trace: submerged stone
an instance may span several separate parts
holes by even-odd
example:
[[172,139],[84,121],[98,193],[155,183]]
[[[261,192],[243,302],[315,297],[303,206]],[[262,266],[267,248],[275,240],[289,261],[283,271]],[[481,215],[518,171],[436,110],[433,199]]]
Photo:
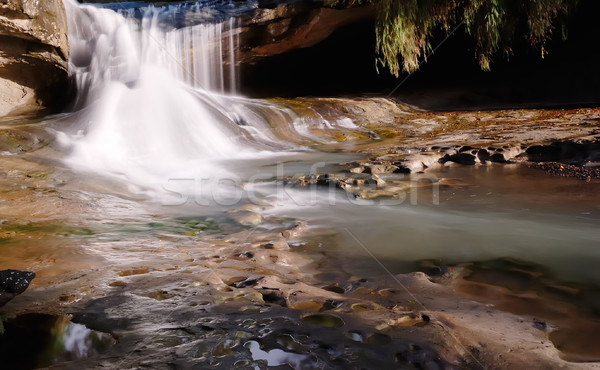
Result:
[[142,267],[138,268],[134,268],[127,270],[121,271],[118,276],[130,276],[135,275],[146,274],[154,271],[154,269],[146,267]]
[[396,326],[401,327],[416,326],[414,325],[425,323],[429,321],[429,317],[425,315],[419,315],[409,314],[396,319],[391,319],[386,322],[388,326]]
[[392,339],[387,335],[379,333],[375,333],[367,337],[366,342],[366,343],[379,346],[386,345],[392,342]]
[[227,356],[235,354],[237,352],[233,349],[240,344],[239,343],[238,341],[230,340],[224,340],[226,341],[219,342],[214,348],[212,352],[212,355],[218,358]]
[[310,300],[305,300],[307,301],[302,301],[291,303],[293,304],[288,304],[289,307],[296,309],[309,311],[318,312],[322,310],[324,306],[325,302],[326,301]]
[[300,318],[304,322],[320,326],[334,328],[339,328],[345,325],[345,322],[339,317],[334,315],[328,314],[308,314],[310,315],[305,315]]
[[377,308],[372,305],[373,304],[363,303],[356,303],[351,305],[351,309],[354,311],[369,311],[374,309]]
[[342,287],[338,285],[329,285],[322,288],[323,289],[332,292],[336,293],[341,294],[345,293],[345,289]]
[[152,292],[143,294],[139,294],[142,296],[154,299],[160,301],[168,299],[175,297],[175,295],[163,290],[159,290]]

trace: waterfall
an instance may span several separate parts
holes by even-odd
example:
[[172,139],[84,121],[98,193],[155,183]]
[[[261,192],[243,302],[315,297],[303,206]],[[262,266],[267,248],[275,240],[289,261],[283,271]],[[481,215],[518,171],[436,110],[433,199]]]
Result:
[[[145,67],[152,66],[169,72],[173,78],[195,88],[213,92],[235,94],[237,85],[236,56],[239,40],[237,18],[232,17],[224,21],[215,21],[177,28],[173,26],[173,19],[185,10],[183,4],[167,7],[148,6],[140,9],[120,9],[119,11],[87,5],[78,5],[72,0],[67,0],[66,5],[69,22],[69,37],[71,49],[70,64],[70,71],[75,80],[79,94],[76,106],[80,108],[91,101],[98,98],[98,94],[112,82],[133,83],[140,80],[140,74]],[[194,8],[186,10],[195,13],[201,9],[197,3]]]
[[232,164],[269,157],[278,158],[303,148],[303,140],[315,141],[308,127],[314,124],[329,129],[332,125],[317,114],[312,118],[300,117],[289,109],[268,101],[246,99],[235,94],[238,83],[236,69],[236,52],[239,48],[239,29],[236,18],[204,19],[205,9],[200,2],[160,7],[149,5],[143,7],[117,10],[90,5],[79,4],[74,0],[65,0],[71,49],[70,60],[70,73],[76,85],[77,95],[72,113],[57,124],[59,142],[69,150],[68,164],[75,168],[120,178],[140,188],[150,189],[155,193],[165,192],[174,179],[193,179],[233,175]]

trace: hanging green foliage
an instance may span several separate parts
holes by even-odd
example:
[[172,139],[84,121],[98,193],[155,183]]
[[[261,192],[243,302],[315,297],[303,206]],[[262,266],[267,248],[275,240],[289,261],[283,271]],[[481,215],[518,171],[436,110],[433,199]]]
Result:
[[448,31],[458,25],[464,23],[467,34],[474,38],[476,45],[476,54],[482,69],[489,70],[492,55],[500,51],[510,56],[512,42],[523,25],[529,28],[525,36],[531,45],[540,47],[543,56],[545,43],[559,27],[564,39],[566,35],[566,21],[580,0],[348,0],[352,3],[373,3],[377,8],[376,31],[376,46],[378,53],[378,63],[398,77],[401,70],[411,72],[417,69],[420,61],[431,49],[430,41],[434,32],[441,29]]

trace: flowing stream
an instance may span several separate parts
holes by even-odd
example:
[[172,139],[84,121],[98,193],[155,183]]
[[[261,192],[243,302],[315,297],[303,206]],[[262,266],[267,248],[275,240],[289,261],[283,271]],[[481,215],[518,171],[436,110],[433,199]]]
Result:
[[[335,129],[355,126],[342,118],[337,122],[298,116],[293,111],[266,101],[252,100],[235,95],[237,81],[235,60],[239,37],[235,19],[202,19],[203,3],[158,7],[122,8],[118,11],[67,1],[71,47],[70,71],[78,90],[74,113],[56,123],[60,142],[69,153],[67,160],[73,167],[123,178],[133,185],[139,186],[138,192],[152,191],[152,196],[159,198],[169,192],[169,187],[180,179],[193,180],[239,176],[239,171],[232,170],[243,162],[270,158],[272,162],[306,151],[306,144],[323,140],[309,132],[314,128]],[[173,20],[185,18],[187,25],[180,25]]]
[[[568,180],[549,180],[534,202],[520,194],[535,186],[526,171],[474,170],[463,175],[473,178],[473,185],[458,191],[441,189],[440,204],[432,204],[432,195],[421,195],[420,201],[405,200],[396,204],[353,200],[330,190],[304,191],[281,188],[275,181],[283,175],[314,173],[315,163],[324,166],[351,158],[317,150],[329,139],[312,134],[312,130],[359,129],[344,116],[333,122],[318,116],[302,116],[276,103],[237,96],[236,54],[239,38],[236,17],[214,17],[202,2],[163,6],[98,7],[66,0],[71,44],[70,69],[79,90],[73,112],[52,123],[70,166],[89,175],[96,174],[127,184],[129,192],[143,195],[161,205],[168,214],[214,214],[224,207],[250,202],[271,204],[270,214],[308,220],[311,225],[333,227],[342,237],[332,253],[352,273],[381,274],[381,267],[373,261],[365,262],[364,257],[370,254],[403,271],[411,261],[438,259],[447,263],[509,257],[542,263],[566,279],[600,282],[599,272],[592,267],[600,257],[595,247],[600,237],[598,229],[599,211],[597,204],[571,195]],[[494,177],[509,177],[520,185],[506,189],[504,182],[495,182]],[[597,201],[594,193],[586,195]]]
[[[341,164],[364,158],[348,143],[338,143],[336,136],[350,133],[376,141],[377,135],[343,115],[327,116],[312,106],[301,107],[281,100],[250,99],[237,94],[241,14],[255,3],[234,1],[203,1],[153,5],[137,2],[89,5],[66,0],[71,51],[69,69],[78,91],[69,112],[47,118],[38,125],[52,134],[51,146],[32,152],[27,162],[9,153],[0,159],[9,180],[0,183],[1,190],[10,189],[1,205],[11,213],[1,217],[2,262],[11,268],[37,271],[36,285],[52,287],[63,274],[68,285],[72,271],[109,271],[112,275],[102,288],[119,289],[129,284],[117,279],[158,271],[171,291],[148,291],[151,282],[131,290],[159,303],[189,289],[168,281],[180,273],[195,279],[207,263],[216,263],[225,249],[265,244],[258,234],[277,235],[280,239],[296,225],[305,225],[304,235],[285,237],[292,251],[319,261],[294,273],[326,285],[434,268],[440,269],[468,263],[482,263],[487,283],[501,286],[514,277],[548,286],[584,287],[574,300],[589,312],[600,308],[600,248],[600,185],[574,179],[546,176],[517,164],[433,168],[425,173],[389,174],[384,180],[401,184],[403,191],[393,197],[364,200],[333,186],[293,186],[294,180],[349,170]],[[246,347],[254,360],[263,360],[271,366],[313,367],[312,349],[271,349],[254,340],[247,340]],[[85,358],[91,339],[108,347],[97,334],[62,317],[48,317],[43,320],[60,323],[66,358]],[[268,275],[268,268],[278,269],[276,262],[250,269],[236,265],[244,255],[253,262],[251,253],[235,251],[237,260],[224,261],[242,282],[250,275]],[[59,297],[62,305],[89,293],[98,282],[83,274],[74,294]],[[214,331],[216,337],[242,333],[228,315],[229,333]],[[206,353],[229,355],[226,340]],[[161,304],[155,303],[164,330],[169,330]],[[248,213],[259,221],[240,221],[235,212]],[[9,176],[20,171],[24,173],[22,186]],[[296,266],[284,259],[284,276]],[[435,127],[423,119],[422,135]],[[273,326],[282,318],[274,311]],[[384,348],[376,341],[365,345]],[[205,287],[200,280],[192,288]],[[178,335],[178,342],[191,334]],[[272,242],[263,247],[271,252]],[[139,313],[139,307],[127,312]]]

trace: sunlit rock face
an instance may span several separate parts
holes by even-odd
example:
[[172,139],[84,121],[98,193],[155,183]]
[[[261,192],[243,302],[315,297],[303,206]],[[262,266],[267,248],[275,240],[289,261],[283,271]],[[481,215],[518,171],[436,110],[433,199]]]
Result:
[[66,17],[62,0],[2,0],[0,6],[0,117],[9,115],[14,116],[30,114],[47,109],[56,109],[63,102],[66,95],[67,81],[68,42]]

